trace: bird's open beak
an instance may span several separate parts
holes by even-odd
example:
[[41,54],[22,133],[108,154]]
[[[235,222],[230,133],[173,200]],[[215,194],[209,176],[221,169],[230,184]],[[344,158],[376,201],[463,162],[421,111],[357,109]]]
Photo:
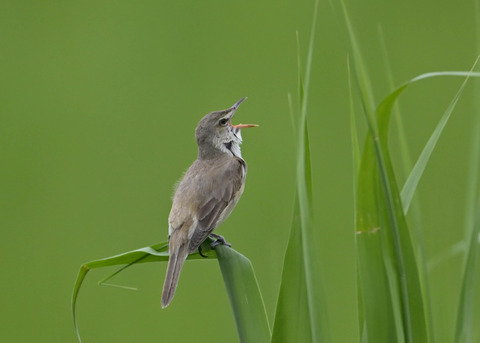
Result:
[[254,124],[239,124],[235,125],[230,125],[234,128],[242,129],[244,128],[257,127],[260,125]]
[[[247,99],[246,96],[235,103],[231,108],[231,117],[229,118],[232,118],[235,112],[243,101]],[[257,127],[260,125],[252,124],[242,124],[232,125],[230,122],[230,126],[233,128],[241,129],[246,128],[253,127]]]

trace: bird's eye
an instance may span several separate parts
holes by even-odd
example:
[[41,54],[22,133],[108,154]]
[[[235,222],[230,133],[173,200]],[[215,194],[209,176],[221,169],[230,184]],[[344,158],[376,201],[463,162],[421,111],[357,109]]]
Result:
[[219,121],[219,125],[224,126],[226,126],[228,122],[228,119],[224,118],[223,118]]

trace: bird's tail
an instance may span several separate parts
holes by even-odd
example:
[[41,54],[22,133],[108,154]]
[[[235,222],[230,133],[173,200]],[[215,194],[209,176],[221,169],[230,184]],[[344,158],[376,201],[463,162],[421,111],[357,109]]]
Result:
[[178,247],[171,249],[170,254],[165,281],[164,284],[162,296],[162,308],[167,307],[173,299],[178,282],[181,270],[184,263],[188,255],[188,244],[183,244]]

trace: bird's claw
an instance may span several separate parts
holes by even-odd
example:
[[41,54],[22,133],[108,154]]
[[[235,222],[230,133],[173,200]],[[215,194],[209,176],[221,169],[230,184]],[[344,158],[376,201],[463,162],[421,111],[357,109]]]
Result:
[[202,253],[202,251],[201,244],[198,248],[198,252],[200,255],[201,256],[205,258],[209,257],[205,255]]

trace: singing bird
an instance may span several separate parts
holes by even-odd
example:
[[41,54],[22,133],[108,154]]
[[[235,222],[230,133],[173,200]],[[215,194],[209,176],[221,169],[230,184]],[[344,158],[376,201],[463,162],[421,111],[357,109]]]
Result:
[[228,244],[221,236],[211,233],[218,226],[230,215],[243,193],[247,171],[247,165],[241,155],[240,145],[242,142],[241,129],[258,126],[253,124],[244,124],[232,125],[231,120],[239,106],[247,98],[242,98],[230,108],[205,115],[200,121],[196,129],[196,138],[198,146],[198,154],[197,158],[187,171],[176,189],[171,210],[169,216],[169,260],[162,295],[162,308],[168,306],[173,299],[178,282],[181,269],[188,255],[197,251],[206,238],[210,236],[217,239],[212,245],[212,248],[219,244]]

